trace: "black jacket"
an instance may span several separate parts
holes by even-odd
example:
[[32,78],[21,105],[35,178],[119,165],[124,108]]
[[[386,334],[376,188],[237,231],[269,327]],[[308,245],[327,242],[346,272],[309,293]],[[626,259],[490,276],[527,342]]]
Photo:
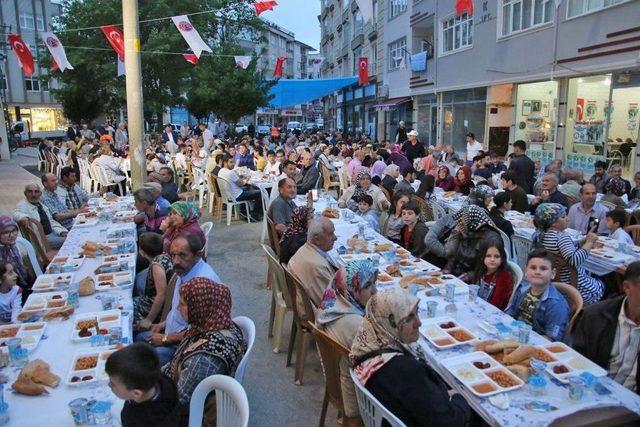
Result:
[[529,157],[524,154],[520,156],[514,156],[510,162],[509,166],[509,170],[512,170],[516,172],[516,184],[523,188],[528,195],[533,193],[534,176],[535,172],[535,164]]
[[[425,238],[428,230],[424,222],[418,221],[412,230],[408,244],[405,248],[411,252],[413,256],[420,257],[426,253],[427,249],[425,242]],[[400,235],[403,243],[403,236],[407,227],[406,225],[402,227]]]
[[397,180],[391,176],[385,174],[382,179],[381,184],[381,186],[385,188],[389,193],[392,196],[394,193],[395,186],[398,184]]
[[316,184],[320,175],[317,167],[313,165],[302,170],[302,179],[297,185],[297,194],[302,195],[306,194],[309,191],[316,187]]
[[418,140],[415,145],[412,145],[410,141],[407,140],[402,146],[402,150],[405,155],[412,165],[415,158],[421,158],[426,156],[425,148],[423,144]]
[[[586,307],[582,312],[576,323],[572,333],[572,347],[577,351],[592,361],[608,371],[609,367],[611,351],[614,343],[616,331],[618,326],[618,318],[625,296],[623,295],[618,297],[599,302]],[[640,378],[640,368],[636,373],[636,388],[635,392],[639,394]],[[638,356],[640,361],[640,352]]]
[[137,403],[132,401],[125,401],[121,414],[121,419],[123,427],[154,427],[158,426],[169,427],[186,427],[188,423],[188,411],[179,403],[177,391],[175,384],[170,378],[163,374],[158,384],[160,391],[156,399],[141,403]]
[[455,395],[450,398],[445,384],[435,371],[423,362],[410,355],[400,355],[394,357],[370,377],[365,386],[384,406],[401,420],[409,427],[416,426],[427,426],[434,427],[441,426],[452,427],[464,426],[468,424],[471,414],[470,406],[461,395]]

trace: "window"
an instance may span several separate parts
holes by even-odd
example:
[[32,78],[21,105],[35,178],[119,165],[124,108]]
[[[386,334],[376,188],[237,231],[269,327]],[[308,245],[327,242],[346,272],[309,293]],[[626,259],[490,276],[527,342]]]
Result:
[[49,81],[45,79],[41,79],[43,80],[40,80],[40,86],[42,91],[44,91],[48,92],[49,90]]
[[33,16],[31,13],[25,12],[20,12],[19,17],[20,28],[32,30],[34,29],[34,21]]
[[442,53],[452,52],[473,45],[473,16],[469,16],[466,12],[460,16],[449,19],[442,22]]
[[353,15],[353,29],[354,27],[353,36],[355,37],[361,33],[362,33],[363,29],[363,18],[361,13],[358,9]]
[[376,73],[377,65],[377,50],[376,43],[372,42],[370,46],[370,57],[369,64],[370,74],[372,70],[374,74]]
[[[3,73],[0,77],[0,90],[7,90],[8,87],[6,78],[4,74]],[[3,71],[1,70],[0,70],[1,73]]]
[[25,80],[26,90],[35,92],[40,91],[40,83],[38,78],[36,77],[28,77],[30,78],[25,78]]
[[394,71],[400,69],[403,65],[405,57],[406,49],[406,38],[403,38],[390,44],[389,45],[389,71]]
[[378,9],[378,0],[373,0],[372,17],[372,22],[374,25],[377,21]]
[[43,18],[38,16],[37,18],[36,16],[36,20],[37,30],[40,31],[44,31],[44,23]]
[[355,75],[357,76],[359,72],[359,66],[360,58],[362,55],[362,48],[363,47],[359,46],[357,48],[353,50],[353,74],[351,75]]
[[345,22],[342,27],[343,45],[343,46],[347,46],[350,42],[351,41],[350,37],[350,27],[348,23],[349,22]]
[[593,12],[624,3],[631,1],[632,0],[569,0],[568,4],[567,13],[567,17],[569,18]]
[[395,17],[403,13],[407,10],[407,6],[408,0],[390,0],[389,5],[390,15],[390,19]]
[[502,36],[506,36],[524,31],[530,28],[536,27],[552,21],[554,4],[554,0],[503,0],[502,13]]

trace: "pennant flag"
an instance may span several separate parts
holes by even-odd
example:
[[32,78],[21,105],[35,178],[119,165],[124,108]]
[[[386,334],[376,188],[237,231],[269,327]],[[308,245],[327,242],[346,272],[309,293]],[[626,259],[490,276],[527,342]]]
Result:
[[124,75],[125,75],[125,64],[124,60],[121,59],[119,55],[117,57],[117,75],[118,77]]
[[274,7],[277,6],[277,2],[273,0],[258,0],[260,1],[256,1],[253,5],[257,15],[259,16],[262,13],[269,10],[273,10]]
[[234,56],[234,59],[237,67],[240,68],[245,69],[250,65],[252,58],[251,56]]
[[287,59],[287,57],[279,56],[281,57],[277,57],[277,59],[274,71],[274,77],[282,77],[284,72],[284,64]]
[[124,39],[123,32],[117,26],[113,25],[108,25],[100,27],[113,49],[116,51],[120,60],[124,61],[125,54]]
[[473,15],[474,9],[474,7],[473,0],[457,0],[456,3],[456,10],[457,16],[461,16],[463,13],[467,12],[468,15]]
[[325,59],[324,57],[320,56],[312,60],[312,73],[314,76],[319,77],[321,69],[321,66]]
[[366,57],[360,57],[359,60],[359,67],[358,84],[361,86],[367,85],[369,81],[368,70],[368,58]]
[[356,0],[356,2],[360,11],[362,15],[363,21],[364,22],[372,21],[373,19],[373,4],[372,0]]
[[192,25],[189,19],[186,15],[181,15],[177,16],[173,16],[172,19],[174,23],[191,49],[198,58],[201,56],[202,51],[212,52],[211,48],[207,45]]
[[194,65],[196,65],[199,63],[199,59],[195,54],[191,53],[187,53],[182,55],[186,61]]
[[32,76],[34,72],[34,59],[32,54],[29,49],[29,47],[22,39],[20,35],[14,34],[9,34],[8,39],[9,43],[14,51],[19,61],[19,63],[23,71],[26,76]]
[[55,59],[53,57],[52,60],[52,70],[55,71],[59,70],[59,67]]
[[60,69],[61,73],[68,69],[73,69],[66,56],[66,53],[62,44],[56,35],[51,32],[40,32],[40,35],[52,56],[54,62],[58,67],[53,69]]

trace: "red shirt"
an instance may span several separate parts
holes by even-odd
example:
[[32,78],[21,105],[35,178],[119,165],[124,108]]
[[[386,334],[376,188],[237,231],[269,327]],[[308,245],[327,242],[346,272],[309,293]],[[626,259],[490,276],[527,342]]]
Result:
[[493,305],[502,310],[506,308],[509,302],[513,289],[513,280],[510,272],[503,270],[499,270],[498,272],[485,275],[483,279],[486,283],[490,283],[494,280],[494,275],[497,274],[493,291],[488,302]]

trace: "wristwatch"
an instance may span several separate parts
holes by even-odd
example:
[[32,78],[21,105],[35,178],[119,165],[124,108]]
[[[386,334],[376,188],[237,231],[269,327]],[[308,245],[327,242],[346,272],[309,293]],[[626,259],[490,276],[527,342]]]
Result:
[[166,334],[164,334],[162,339],[161,341],[164,346],[166,344],[168,339],[168,335]]

